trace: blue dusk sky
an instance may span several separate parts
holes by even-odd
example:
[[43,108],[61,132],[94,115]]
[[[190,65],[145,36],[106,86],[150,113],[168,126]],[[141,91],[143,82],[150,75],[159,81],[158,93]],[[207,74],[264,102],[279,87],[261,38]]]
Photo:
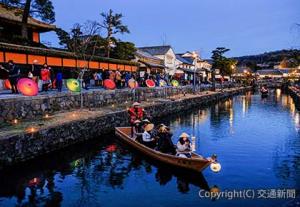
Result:
[[[83,23],[89,20],[101,21],[100,12],[106,12],[111,8],[113,11],[124,14],[123,22],[130,28],[131,33],[118,37],[124,40],[134,42],[138,47],[143,46],[149,46],[165,44],[171,44],[177,53],[193,50],[199,51],[203,58],[210,58],[212,50],[217,47],[223,46],[231,49],[229,56],[238,56],[261,53],[281,49],[300,48],[300,27],[296,27],[296,23],[300,23],[300,0],[183,0],[185,1],[177,0],[53,0],[56,13],[56,25],[68,31],[76,23]],[[58,46],[58,41],[55,34],[51,33],[42,35],[42,42],[51,42],[52,46]]]

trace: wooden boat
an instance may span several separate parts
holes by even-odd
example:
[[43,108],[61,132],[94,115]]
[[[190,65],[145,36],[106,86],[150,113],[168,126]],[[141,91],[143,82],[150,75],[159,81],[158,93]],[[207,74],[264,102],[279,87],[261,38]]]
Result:
[[131,127],[117,127],[115,131],[116,134],[120,139],[136,149],[140,152],[146,155],[151,158],[159,161],[163,163],[168,164],[175,167],[192,170],[194,171],[201,172],[211,164],[214,163],[214,159],[207,159],[195,153],[192,153],[192,157],[190,158],[184,158],[176,156],[163,153],[160,152],[147,147],[139,142],[135,141],[135,139],[131,138]]

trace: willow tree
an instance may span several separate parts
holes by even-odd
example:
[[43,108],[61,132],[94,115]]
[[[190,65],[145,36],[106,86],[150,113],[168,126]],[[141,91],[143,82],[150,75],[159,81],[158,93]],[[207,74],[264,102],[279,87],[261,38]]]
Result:
[[38,18],[43,21],[47,23],[51,23],[55,22],[55,14],[53,5],[51,0],[1,0],[1,3],[7,6],[11,6],[16,7],[20,9],[21,10],[16,13],[16,15],[22,15],[22,36],[24,39],[28,39],[28,18],[31,16]]
[[112,39],[114,35],[119,33],[122,34],[126,33],[130,33],[130,32],[127,26],[122,23],[122,21],[123,15],[120,13],[115,13],[115,15],[111,9],[110,9],[108,13],[101,13],[101,15],[103,18],[102,24],[101,22],[99,26],[106,30],[106,47],[105,45],[106,52],[106,56],[109,57],[110,57],[111,48],[113,43],[112,44]]

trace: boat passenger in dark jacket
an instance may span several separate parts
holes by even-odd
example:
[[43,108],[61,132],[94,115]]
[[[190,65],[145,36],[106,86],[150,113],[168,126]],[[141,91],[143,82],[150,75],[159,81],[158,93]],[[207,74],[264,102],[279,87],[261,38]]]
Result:
[[162,124],[159,128],[157,136],[158,138],[157,147],[156,149],[161,152],[164,153],[166,153],[174,155],[176,154],[176,151],[173,143],[171,138],[173,134],[171,133],[169,128],[167,126],[163,125]]

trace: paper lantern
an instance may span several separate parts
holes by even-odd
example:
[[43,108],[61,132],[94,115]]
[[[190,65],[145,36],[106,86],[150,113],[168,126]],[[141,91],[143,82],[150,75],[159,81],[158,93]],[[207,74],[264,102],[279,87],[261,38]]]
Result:
[[171,81],[172,86],[177,87],[179,86],[179,82],[176,80],[172,80],[172,83]]
[[162,87],[166,86],[167,84],[165,80],[160,80],[159,82],[159,86]]
[[38,93],[38,85],[32,80],[27,78],[23,78],[18,81],[17,86],[18,89],[23,95],[28,96],[36,96]]
[[155,82],[153,80],[149,79],[145,81],[147,82],[146,83],[147,87],[152,88],[156,87],[155,86]]
[[69,79],[67,80],[67,84],[66,84],[68,89],[73,92],[80,92],[81,90],[80,84],[79,80],[75,79]]
[[131,78],[128,82],[128,83],[129,88],[133,88],[131,89],[136,88],[138,87],[138,82],[136,80],[132,79]]
[[109,79],[105,79],[107,80],[104,80],[104,86],[106,89],[113,90],[117,87],[116,86],[115,82]]
[[219,172],[221,169],[221,164],[219,163],[213,163],[210,165],[210,169],[214,172]]
[[5,89],[9,89],[9,91],[12,87],[9,80],[7,78],[5,81],[4,79],[3,85]]

